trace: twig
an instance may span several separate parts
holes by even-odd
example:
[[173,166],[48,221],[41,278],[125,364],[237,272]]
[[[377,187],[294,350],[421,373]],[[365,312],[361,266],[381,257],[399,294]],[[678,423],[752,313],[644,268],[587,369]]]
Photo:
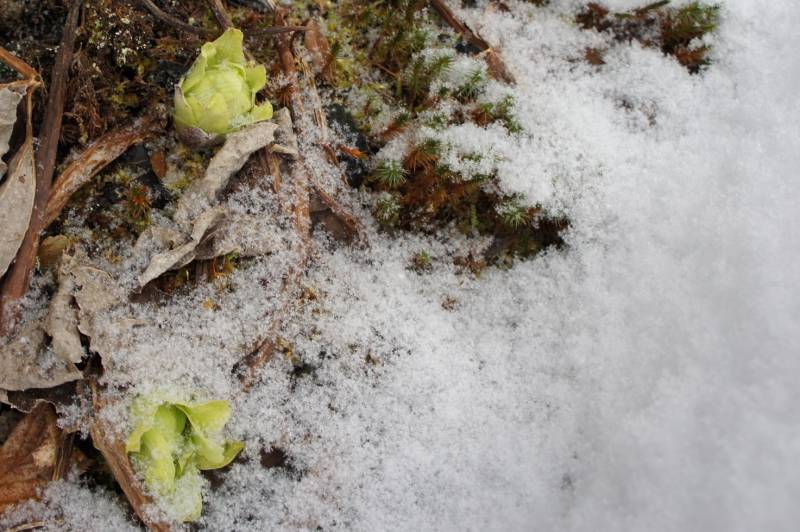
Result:
[[[330,194],[325,191],[319,178],[314,172],[310,171],[312,187],[321,201],[341,223],[351,240],[358,239],[363,239],[364,232],[363,227],[356,217],[354,216]],[[322,107],[322,101],[319,95],[314,77],[309,64],[301,56],[299,63],[303,76],[307,83],[307,90],[313,109],[313,116],[320,135],[320,143],[323,148],[331,148],[328,144],[329,132],[326,115]],[[324,38],[320,33],[318,38],[305,38],[304,43],[312,57],[319,56],[324,56],[324,51],[319,48]],[[311,29],[319,28],[319,24],[312,20],[308,25]],[[343,183],[347,182],[346,176],[340,170],[340,177]]]
[[304,26],[294,26],[274,27],[275,26],[267,28],[250,30],[249,35],[255,36],[264,35],[275,35],[284,33],[303,32],[308,31],[308,27]]
[[46,208],[44,227],[49,226],[58,216],[68,202],[71,195],[99,172],[125,152],[130,146],[140,143],[151,136],[160,129],[160,123],[154,116],[149,115],[135,121],[134,123],[109,132],[91,144],[74,160],[67,167],[55,181]]
[[0,47],[0,59],[29,80],[40,80],[38,72],[22,60],[1,46]]
[[149,530],[160,532],[166,532],[170,530],[170,526],[162,522],[156,521],[146,509],[153,501],[145,494],[129,461],[124,442],[117,437],[113,427],[106,422],[101,415],[101,411],[109,402],[104,393],[99,387],[96,381],[92,381],[91,386],[93,400],[94,420],[91,429],[92,440],[95,447],[99,450],[135,512]]
[[222,0],[209,0],[209,5],[218,23],[226,30],[230,28],[234,27],[232,20],[227,12],[227,11]]
[[[275,348],[275,340],[282,326],[284,317],[290,312],[307,263],[309,254],[311,225],[309,204],[308,171],[302,161],[299,159],[291,163],[291,205],[283,205],[284,209],[290,210],[297,239],[293,239],[291,252],[296,259],[284,275],[281,290],[282,305],[280,309],[273,314],[264,339],[254,350],[246,355],[237,369],[244,388],[249,389],[255,384],[259,369],[272,358]],[[277,47],[281,63],[282,71],[294,89],[297,80],[294,56],[290,47],[290,39],[288,34],[279,34],[277,38]],[[297,90],[293,89],[290,106],[296,130],[298,117],[303,113],[302,103]],[[283,10],[276,10],[275,23],[278,27],[285,26],[285,18]]]
[[152,0],[140,0],[141,4],[154,16],[160,20],[183,31],[197,35],[203,36],[207,36],[208,34],[204,29],[195,27],[182,21],[160,9]]
[[10,266],[0,292],[0,333],[7,334],[15,321],[14,317],[8,315],[9,304],[18,300],[26,293],[30,275],[37,252],[40,233],[44,228],[44,217],[54,172],[66,93],[66,85],[75,42],[82,0],[73,0],[63,30],[63,37],[53,67],[48,100],[40,133],[40,146],[36,159],[36,190],[34,202],[34,208],[27,233],[17,253],[14,263]]
[[464,23],[460,21],[445,3],[444,0],[428,0],[431,6],[457,33],[461,34],[466,41],[480,50],[488,66],[490,75],[496,79],[512,84],[515,83],[515,79],[508,69],[497,51],[492,48],[488,42],[472,30]]

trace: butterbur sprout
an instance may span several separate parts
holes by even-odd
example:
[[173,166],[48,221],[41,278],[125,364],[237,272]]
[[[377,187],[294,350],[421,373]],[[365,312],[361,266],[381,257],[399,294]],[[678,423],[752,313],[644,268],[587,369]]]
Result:
[[222,436],[222,429],[230,417],[230,404],[226,401],[213,401],[196,404],[172,403],[142,397],[135,399],[132,409],[134,428],[126,443],[126,450],[137,468],[143,476],[148,489],[165,500],[179,520],[186,522],[198,519],[202,511],[201,481],[199,471],[221,468],[229,464],[244,447],[242,442],[225,440]]
[[186,143],[198,147],[212,145],[222,140],[225,134],[248,124],[270,119],[273,113],[271,103],[256,104],[256,93],[266,85],[266,71],[265,66],[246,61],[242,45],[244,36],[239,29],[230,28],[214,41],[203,44],[199,55],[190,69],[175,88],[175,108],[174,119],[177,132]]

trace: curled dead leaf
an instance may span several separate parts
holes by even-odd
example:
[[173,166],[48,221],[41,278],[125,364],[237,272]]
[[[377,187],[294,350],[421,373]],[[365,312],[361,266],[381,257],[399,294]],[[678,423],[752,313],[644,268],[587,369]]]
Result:
[[281,109],[275,113],[274,121],[260,122],[244,127],[227,135],[224,143],[211,159],[203,177],[193,183],[184,193],[176,209],[175,220],[184,227],[194,225],[192,221],[216,202],[217,195],[227,184],[232,176],[242,168],[252,154],[261,148],[269,147],[271,151],[291,156],[297,156],[296,140],[291,129],[291,121],[287,109]]
[[38,490],[52,480],[59,478],[62,460],[70,460],[71,447],[56,423],[57,419],[53,406],[45,403],[40,403],[37,407],[19,421],[0,449],[0,513],[13,504],[36,497]]
[[[155,254],[151,259],[146,269],[139,277],[139,285],[142,287],[165,272],[180,268],[195,259],[197,247],[209,236],[225,215],[222,209],[217,208],[208,210],[200,215],[194,223],[192,230],[183,243],[171,250]],[[152,236],[153,232],[147,235]]]
[[46,334],[41,321],[29,322],[17,335],[5,343],[0,350],[0,389],[7,391],[26,390],[30,388],[49,388],[71,381],[81,379],[83,375],[71,362],[63,360],[46,347]]
[[158,120],[151,115],[137,120],[131,124],[112,131],[97,140],[90,145],[71,162],[56,180],[48,199],[45,217],[45,225],[52,223],[58,216],[67,203],[71,195],[109,164],[115,160],[131,146],[147,139],[161,127]]
[[24,95],[24,92],[6,87],[0,88],[0,179],[5,173],[7,167],[2,158],[9,150],[9,141],[12,134],[17,117],[17,108],[20,101]]
[[8,175],[0,187],[0,244],[0,274],[3,274],[14,259],[27,231],[32,212],[36,185],[35,160],[32,139],[27,138],[10,163]]

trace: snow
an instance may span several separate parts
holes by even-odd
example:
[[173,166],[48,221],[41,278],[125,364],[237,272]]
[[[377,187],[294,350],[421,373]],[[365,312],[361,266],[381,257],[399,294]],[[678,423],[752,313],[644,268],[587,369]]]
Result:
[[[287,257],[267,257],[235,273],[228,293],[209,287],[169,304],[139,309],[152,324],[137,330],[132,348],[118,352],[106,381],[144,391],[171,385],[234,402],[229,434],[247,442],[245,454],[206,495],[202,526],[212,530],[340,529],[345,530],[796,530],[800,514],[795,499],[800,490],[800,390],[795,383],[800,371],[800,240],[793,228],[800,226],[800,104],[797,97],[800,12],[792,2],[727,1],[714,43],[714,64],[696,77],[658,52],[577,29],[570,19],[579,3],[554,1],[547,9],[507,0],[511,13],[466,8],[458,12],[501,50],[517,79],[515,115],[525,131],[515,136],[498,127],[458,126],[437,134],[446,140],[493,151],[502,187],[570,217],[566,248],[504,270],[488,269],[477,279],[456,271],[449,257],[471,244],[460,239],[371,233],[369,249],[338,247],[316,236],[313,266],[303,285],[312,292],[283,333],[306,368],[302,372],[280,353],[264,368],[262,380],[249,394],[240,394],[228,367],[257,336],[264,315],[278,304],[253,292],[262,277],[283,269]],[[73,499],[57,499],[83,529],[119,528],[120,511],[88,512],[91,506],[113,502],[68,483]],[[608,45],[607,64],[599,68],[576,62],[587,46]],[[290,467],[262,468],[261,448],[284,450]],[[408,268],[412,256],[422,249],[432,255],[432,273],[418,274]],[[623,10],[641,3],[617,0],[608,5]],[[210,297],[219,307],[212,312],[201,305]],[[490,83],[489,96],[505,90]]]

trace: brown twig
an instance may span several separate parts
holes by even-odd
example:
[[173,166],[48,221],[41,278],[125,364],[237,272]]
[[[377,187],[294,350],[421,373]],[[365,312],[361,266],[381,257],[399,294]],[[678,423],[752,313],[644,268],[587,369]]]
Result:
[[170,531],[170,525],[153,519],[150,513],[146,511],[146,507],[152,504],[152,500],[145,494],[129,461],[124,442],[117,436],[114,428],[101,416],[101,411],[109,402],[104,393],[99,387],[96,381],[92,381],[91,385],[93,401],[94,419],[91,429],[92,440],[95,447],[100,451],[135,512],[149,530],[161,532]]
[[249,35],[253,36],[268,35],[275,35],[284,33],[303,32],[309,31],[306,26],[285,26],[283,27],[272,27],[260,29],[255,29],[250,31]]
[[209,6],[213,13],[217,21],[221,27],[226,30],[230,28],[234,27],[232,20],[228,13],[222,0],[209,0]]
[[[264,338],[254,350],[246,355],[237,369],[245,389],[251,388],[256,382],[259,369],[272,358],[276,346],[275,341],[283,323],[284,317],[290,313],[308,260],[311,228],[309,201],[309,184],[308,171],[302,160],[298,159],[290,164],[291,188],[291,202],[284,203],[283,208],[290,211],[297,239],[293,239],[291,252],[295,260],[283,277],[281,292],[282,306],[272,316]],[[293,116],[296,132],[298,127],[297,120],[303,112],[302,103],[295,86],[297,77],[294,56],[291,50],[289,35],[284,33],[278,35],[276,44],[281,62],[282,71],[293,87],[290,108]],[[278,27],[285,26],[285,16],[283,10],[276,10],[275,23]],[[270,164],[270,171],[274,174],[274,164]]]
[[66,205],[71,195],[99,172],[125,152],[130,146],[140,143],[161,129],[161,125],[155,116],[148,115],[128,125],[109,132],[88,146],[76,159],[72,161],[55,181],[47,203],[45,216],[44,227],[48,226],[55,220]]
[[[362,224],[342,205],[330,194],[325,191],[322,185],[322,181],[314,172],[310,170],[311,184],[319,199],[339,221],[346,232],[350,240],[363,239],[364,232]],[[319,132],[320,144],[324,149],[328,147],[329,131],[327,120],[316,85],[315,78],[310,66],[305,59],[300,58],[299,63],[301,72],[307,84],[306,91],[309,97],[313,111],[314,120]],[[324,58],[327,44],[319,29],[319,24],[313,20],[307,25],[313,30],[306,34],[305,45],[312,57]],[[347,179],[343,172],[339,172],[342,182],[346,183]],[[314,33],[318,33],[315,38],[307,38]],[[318,62],[322,66],[323,62],[321,58]]]
[[7,334],[15,321],[14,316],[8,316],[9,305],[18,300],[26,293],[30,275],[37,252],[40,233],[44,228],[44,217],[54,172],[62,121],[69,67],[72,60],[73,49],[76,37],[82,0],[72,0],[63,31],[63,38],[56,56],[52,72],[49,95],[40,132],[40,147],[36,155],[36,190],[34,202],[34,208],[27,233],[17,253],[14,263],[10,266],[0,292],[0,333]]
[[209,34],[204,29],[196,27],[184,22],[160,9],[152,0],[140,0],[141,4],[154,16],[160,20],[179,29],[179,30],[201,36],[206,36]]
[[39,80],[39,73],[22,60],[1,46],[0,47],[0,59],[7,64],[13,69],[29,80]]
[[456,17],[443,0],[428,0],[431,6],[445,21],[449,25],[458,33],[462,35],[467,42],[481,51],[490,73],[494,78],[511,84],[515,83],[515,80],[497,51],[492,48],[489,43]]

